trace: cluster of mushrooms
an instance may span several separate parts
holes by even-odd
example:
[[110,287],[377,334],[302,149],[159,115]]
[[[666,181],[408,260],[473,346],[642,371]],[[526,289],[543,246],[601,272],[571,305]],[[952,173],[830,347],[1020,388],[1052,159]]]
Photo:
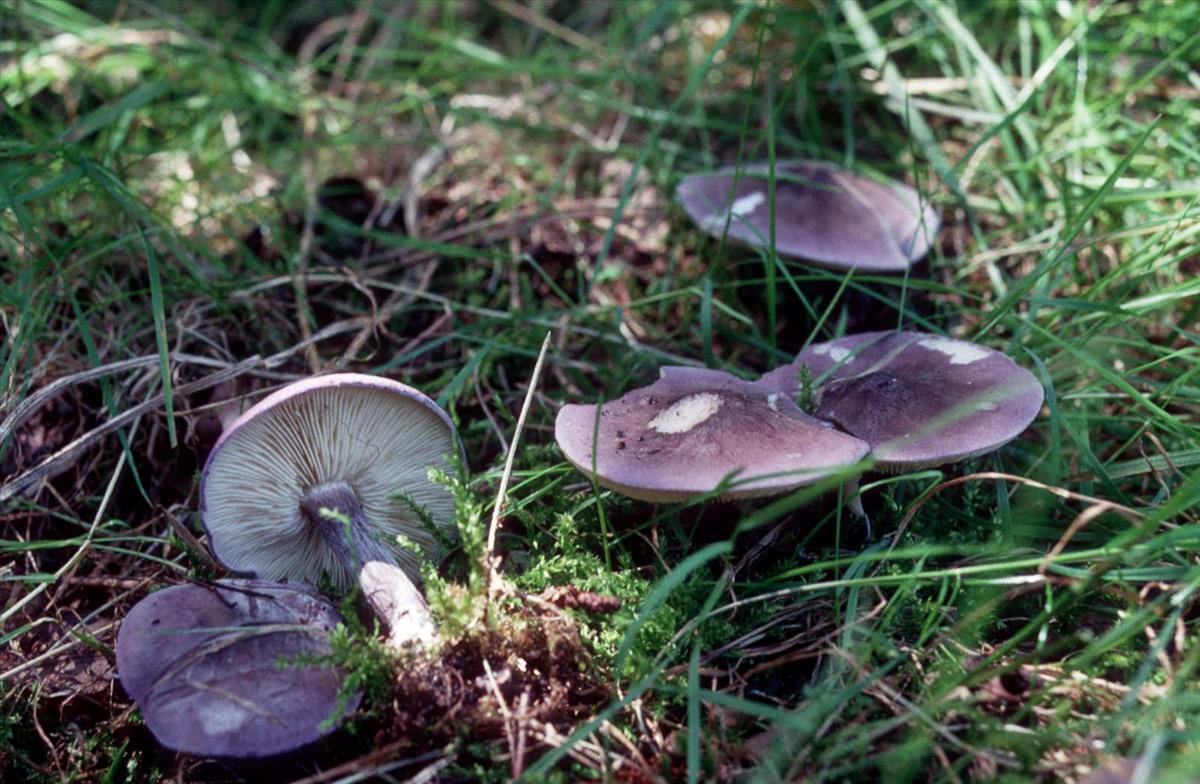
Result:
[[[200,512],[214,556],[228,569],[251,577],[181,585],[154,593],[130,610],[117,639],[117,662],[121,680],[159,742],[173,749],[210,756],[265,757],[293,749],[326,735],[357,705],[358,695],[343,693],[343,675],[319,662],[331,652],[330,634],[340,619],[336,608],[311,586],[323,581],[342,592],[358,584],[393,646],[429,645],[437,636],[416,580],[420,550],[430,553],[438,536],[421,521],[450,533],[454,508],[449,491],[429,479],[429,468],[444,466],[463,450],[448,416],[421,392],[393,381],[359,374],[334,374],[292,383],[247,410],[220,438],[202,471]],[[1043,392],[1033,375],[1000,353],[972,343],[914,331],[855,334],[804,348],[792,362],[750,382],[719,370],[663,366],[657,382],[603,405],[565,405],[556,416],[555,437],[567,460],[604,487],[649,502],[675,501],[705,494],[734,499],[780,493],[835,475],[870,457],[878,469],[898,471],[935,465],[988,452],[1016,437],[1037,416]],[[926,253],[938,228],[937,215],[908,188],[855,175],[830,164],[795,161],[775,164],[773,199],[769,168],[756,165],[684,179],[677,198],[695,222],[712,234],[764,246],[775,209],[775,248],[781,253],[831,267],[901,272]],[[811,393],[811,414],[796,404],[802,393]]]
[[[870,455],[879,470],[896,472],[938,465],[990,452],[1019,435],[1035,417],[1042,403],[1042,389],[1032,374],[1002,354],[972,343],[912,331],[863,333],[813,345],[802,351],[793,362],[750,382],[718,370],[671,366],[660,368],[660,380],[604,405],[566,405],[556,419],[556,438],[567,459],[602,485],[642,501],[676,501],[716,491],[721,498],[743,498],[787,492],[839,473]],[[806,366],[814,381],[812,415],[798,408],[800,368]]]
[[357,706],[359,695],[343,693],[344,675],[321,660],[331,654],[330,634],[341,620],[336,607],[311,586],[323,582],[341,593],[357,585],[395,647],[429,644],[436,635],[425,601],[415,584],[420,560],[413,547],[432,552],[437,534],[422,526],[422,518],[449,535],[455,506],[448,490],[429,479],[430,467],[449,468],[449,457],[463,453],[451,420],[431,399],[411,387],[379,377],[342,373],[305,379],[276,391],[243,413],[218,440],[202,471],[199,509],[214,557],[229,570],[254,577],[178,585],[151,594],[129,611],[117,638],[117,669],[126,691],[138,705],[150,730],[164,747],[205,756],[244,758],[272,756],[306,745],[331,732]]
[[[1004,355],[973,343],[915,331],[862,333],[808,346],[790,363],[749,382],[719,370],[666,366],[656,382],[603,405],[566,405],[556,417],[555,438],[567,459],[599,484],[636,499],[655,502],[683,500],[708,493],[723,498],[745,498],[786,492],[840,473],[869,456],[878,470],[895,472],[933,466],[990,452],[1019,435],[1039,413],[1044,392],[1034,376]],[[937,216],[912,188],[856,175],[826,162],[788,161],[775,163],[773,191],[776,251],[834,269],[903,272],[927,253],[940,224]],[[765,248],[772,225],[771,173],[766,163],[684,178],[676,196],[691,218],[710,234]],[[796,405],[803,391],[811,394],[811,414]],[[851,479],[851,503],[862,513]]]

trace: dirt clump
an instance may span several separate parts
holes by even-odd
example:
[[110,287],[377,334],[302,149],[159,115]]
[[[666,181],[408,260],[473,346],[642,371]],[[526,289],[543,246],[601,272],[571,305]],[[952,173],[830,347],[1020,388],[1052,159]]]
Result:
[[528,733],[533,748],[544,724],[570,728],[610,696],[598,679],[573,621],[557,610],[528,607],[506,613],[501,621],[445,644],[435,657],[416,660],[398,674],[390,706],[384,713],[388,720],[375,736],[377,745],[403,737],[413,738],[415,746],[438,747],[456,738],[487,740],[504,738],[515,732]]

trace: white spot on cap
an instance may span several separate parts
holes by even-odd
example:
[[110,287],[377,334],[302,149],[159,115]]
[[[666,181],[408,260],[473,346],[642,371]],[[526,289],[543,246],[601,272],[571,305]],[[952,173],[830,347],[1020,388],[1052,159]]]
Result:
[[777,401],[780,393],[772,393],[767,396],[768,405],[773,412],[778,412]]
[[[766,195],[762,192],[754,192],[742,197],[735,199],[729,207],[728,213],[736,219],[751,214],[755,209],[766,201]],[[726,219],[726,213],[708,215],[703,221],[705,229],[722,229]]]
[[723,401],[720,395],[705,392],[687,396],[679,400],[665,410],[661,412],[648,423],[649,427],[662,434],[676,434],[688,432],[711,417],[719,408]]
[[918,345],[941,353],[949,357],[951,365],[962,365],[969,364],[987,357],[989,352],[985,349],[967,342],[938,337],[930,337],[918,341]]
[[846,348],[824,344],[813,348],[813,352],[818,355],[823,355],[828,356],[834,361],[839,363],[847,359],[850,355],[850,351]]
[[200,711],[200,722],[205,733],[211,736],[227,734],[239,729],[251,718],[250,714],[239,706],[231,704],[225,700],[206,706],[204,710]]
[[765,202],[766,198],[764,192],[755,192],[734,200],[730,208],[730,212],[735,216],[742,216],[750,214],[759,206]]
[[992,411],[997,409],[997,403],[990,401],[983,401],[978,404],[977,407],[978,410],[988,411]]

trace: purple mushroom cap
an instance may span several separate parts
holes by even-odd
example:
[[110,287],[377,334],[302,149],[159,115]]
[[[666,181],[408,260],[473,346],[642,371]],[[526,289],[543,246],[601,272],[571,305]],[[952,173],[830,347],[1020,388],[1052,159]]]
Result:
[[[780,254],[803,259],[834,269],[861,269],[874,272],[902,272],[926,254],[941,224],[937,214],[915,190],[899,183],[877,181],[823,161],[776,161],[775,204],[776,249]],[[735,167],[687,177],[678,185],[676,197],[690,217],[711,235],[719,237],[727,231],[729,237],[752,246],[767,247],[770,231],[769,164],[744,165],[739,173]]]
[[656,502],[682,500],[723,487],[721,498],[742,498],[781,493],[820,480],[865,457],[867,444],[801,412],[788,396],[719,371],[680,367],[665,367],[658,382],[603,405],[566,405],[559,411],[555,426],[555,438],[569,462],[604,486],[637,499]]
[[799,393],[799,367],[806,366],[816,386],[814,415],[867,442],[882,469],[896,471],[932,466],[980,455],[1000,447],[1022,433],[1039,413],[1044,391],[1035,377],[1003,354],[973,343],[917,331],[863,333],[809,346],[791,364],[770,372],[758,381],[765,387],[791,397]]
[[353,712],[360,697],[352,694],[344,704],[339,694],[345,677],[338,669],[298,661],[330,654],[329,632],[341,621],[334,606],[308,587],[253,580],[224,580],[210,585],[184,584],[157,591],[136,604],[123,621],[117,637],[117,669],[126,692],[137,703],[151,732],[161,744],[174,750],[207,756],[249,758],[275,755],[306,745],[333,731],[341,712]]
[[298,579],[313,582],[325,573],[338,588],[351,587],[363,562],[377,560],[399,565],[415,578],[418,572],[418,556],[396,542],[400,535],[431,552],[436,538],[421,523],[412,505],[421,506],[439,528],[450,530],[454,509],[450,491],[427,478],[430,467],[448,468],[448,458],[462,451],[450,419],[433,401],[414,388],[380,377],[348,373],[320,376],[293,383],[273,393],[242,414],[218,441],[205,464],[200,483],[200,511],[215,556],[228,568],[268,579]]

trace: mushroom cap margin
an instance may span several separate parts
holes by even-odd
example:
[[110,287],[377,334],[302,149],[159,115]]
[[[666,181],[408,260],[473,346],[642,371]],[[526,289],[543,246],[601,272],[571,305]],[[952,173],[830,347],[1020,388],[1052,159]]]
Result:
[[[927,254],[940,228],[938,213],[911,187],[894,181],[883,182],[826,162],[806,160],[781,160],[776,162],[775,218],[776,248],[779,253],[837,270],[860,269],[872,272],[902,272]],[[765,247],[770,229],[768,163],[724,168],[683,178],[676,189],[676,199],[701,229],[718,238],[727,230],[729,237],[751,246]]]
[[[638,500],[657,502],[679,501],[715,490],[727,479],[730,485],[718,495],[725,500],[783,493],[820,480],[862,459],[868,452],[867,444],[801,412],[792,401],[757,384],[717,371],[689,368],[669,368],[655,384],[631,392],[602,406],[569,404],[560,409],[555,422],[555,437],[567,461],[589,476],[593,476],[593,450],[597,483]],[[601,449],[592,450],[594,432]]]
[[[231,443],[240,438],[257,423],[266,421],[289,403],[313,394],[332,390],[361,389],[395,395],[444,425],[452,451],[465,461],[464,449],[450,418],[433,400],[415,388],[387,378],[357,373],[335,373],[312,377],[293,382],[273,392],[246,410],[222,434],[211,451],[201,472],[199,497],[199,513],[214,559],[232,571],[268,578],[315,580],[320,574],[297,571],[287,574],[270,573],[250,563],[238,554],[231,554],[212,524],[210,488],[214,470]],[[397,557],[411,577],[416,577],[417,562],[415,556],[406,550],[397,550]],[[434,521],[443,530],[451,534],[452,504],[434,514]],[[428,551],[432,545],[430,535],[416,530],[414,538]],[[337,583],[348,586],[354,579],[354,575],[343,575]],[[440,488],[437,492],[450,504],[448,491]],[[391,490],[406,490],[397,486]],[[297,487],[298,496],[304,491]]]

